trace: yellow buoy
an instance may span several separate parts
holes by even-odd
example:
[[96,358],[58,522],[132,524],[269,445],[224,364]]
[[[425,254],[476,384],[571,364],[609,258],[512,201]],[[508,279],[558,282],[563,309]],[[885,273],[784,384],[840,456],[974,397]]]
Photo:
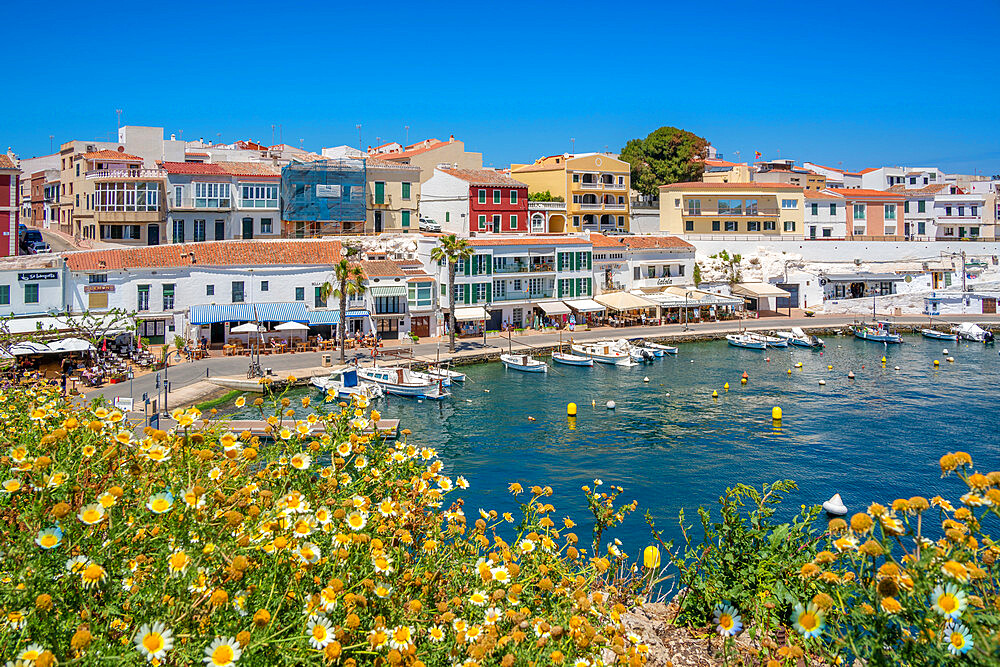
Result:
[[934,367],[935,366],[939,366],[940,363],[938,359],[937,361],[936,358],[933,362]]
[[788,374],[791,374],[792,372],[791,368],[790,370],[789,368],[787,371]]
[[747,378],[741,378],[741,384],[745,385],[746,383],[747,385],[748,380]]
[[712,394],[712,398],[718,398],[718,392],[714,390],[713,390]]
[[727,391],[729,390],[730,386],[728,382],[727,381],[724,385],[724,389]]
[[829,365],[827,366],[828,370],[832,370],[833,368],[833,366],[831,365]]
[[772,407],[772,418],[775,420],[782,420],[782,410],[779,406]]
[[567,407],[567,415],[573,417],[571,416],[576,416],[577,412],[577,407],[576,403],[570,402]]
[[887,363],[887,359],[884,355],[881,360],[882,365]]
[[661,562],[659,548],[653,544],[645,548],[643,554],[643,564],[646,569],[651,569],[659,567]]

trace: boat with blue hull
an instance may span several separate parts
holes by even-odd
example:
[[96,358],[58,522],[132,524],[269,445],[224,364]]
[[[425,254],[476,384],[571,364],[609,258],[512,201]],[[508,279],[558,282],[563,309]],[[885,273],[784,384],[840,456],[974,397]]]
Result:
[[885,322],[879,322],[872,326],[865,326],[854,328],[853,332],[856,338],[873,342],[881,342],[887,344],[902,344],[902,336],[892,330],[889,324]]

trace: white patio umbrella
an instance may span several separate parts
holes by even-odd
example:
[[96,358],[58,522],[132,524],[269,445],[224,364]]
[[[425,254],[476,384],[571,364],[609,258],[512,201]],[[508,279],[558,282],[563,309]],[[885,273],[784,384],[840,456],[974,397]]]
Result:
[[53,342],[49,346],[53,351],[72,352],[82,352],[95,350],[95,347],[88,341],[81,338],[72,337]]
[[263,331],[262,327],[253,323],[246,323],[230,329],[230,333],[235,333],[239,334],[248,333],[257,333]]
[[24,341],[15,344],[9,349],[9,353],[14,356],[28,355],[50,353],[55,351],[46,344],[30,341]]
[[308,331],[309,327],[305,324],[296,322],[285,322],[275,327],[275,331]]

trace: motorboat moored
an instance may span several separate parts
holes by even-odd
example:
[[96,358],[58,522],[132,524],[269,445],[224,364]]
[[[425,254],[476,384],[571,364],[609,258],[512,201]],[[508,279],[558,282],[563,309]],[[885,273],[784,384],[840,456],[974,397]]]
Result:
[[592,367],[594,364],[594,360],[589,357],[560,352],[552,352],[552,358],[553,362],[567,365]]
[[507,369],[525,372],[539,372],[544,373],[548,371],[548,366],[545,362],[535,359],[529,355],[521,354],[500,354],[500,360]]
[[744,334],[730,334],[726,336],[726,338],[729,345],[742,348],[763,350],[766,349],[766,343],[762,341]]
[[643,346],[654,350],[658,350],[662,351],[667,354],[678,354],[678,347],[665,345],[649,341],[644,341]]
[[813,335],[807,334],[799,327],[794,327],[789,331],[779,331],[775,332],[775,336],[782,338],[788,341],[791,345],[796,346],[810,348],[821,348],[825,346],[823,340]]
[[466,374],[455,371],[438,364],[439,365],[430,365],[422,372],[431,377],[448,379],[453,382],[464,382],[466,379]]
[[440,399],[451,395],[443,389],[441,380],[432,380],[415,377],[409,369],[398,367],[373,367],[369,368],[359,368],[357,372],[360,379],[378,384],[386,393],[394,395],[434,399]]
[[990,331],[986,330],[974,323],[965,322],[954,326],[952,331],[958,335],[960,339],[978,342],[990,343],[994,341],[994,334]]
[[320,376],[314,377],[309,381],[312,385],[328,393],[334,393],[338,399],[349,399],[356,395],[363,396],[369,399],[381,398],[384,394],[382,388],[377,384],[359,381],[357,369],[350,368],[334,372],[327,376]]
[[579,355],[590,357],[596,362],[615,365],[630,365],[631,361],[629,354],[608,343],[598,343],[596,344],[571,344],[571,351]]
[[746,332],[743,335],[764,343],[766,347],[779,348],[787,348],[790,342],[784,338],[776,336],[768,336],[763,334]]
[[921,329],[921,335],[927,338],[939,340],[944,340],[957,341],[959,337],[957,333],[951,333],[939,331],[934,329],[927,328],[925,329]]
[[883,322],[879,322],[872,326],[863,326],[853,329],[853,333],[857,338],[870,341],[897,344],[902,343],[902,336],[892,331],[887,323]]

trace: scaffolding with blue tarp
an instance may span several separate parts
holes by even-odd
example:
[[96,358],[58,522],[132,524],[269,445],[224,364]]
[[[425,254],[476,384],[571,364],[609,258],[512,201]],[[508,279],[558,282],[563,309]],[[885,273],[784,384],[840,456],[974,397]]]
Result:
[[366,180],[366,161],[362,159],[340,158],[306,162],[294,161],[283,167],[281,175],[281,191],[283,230],[285,236],[300,237],[340,233],[363,233],[367,212],[365,196]]

